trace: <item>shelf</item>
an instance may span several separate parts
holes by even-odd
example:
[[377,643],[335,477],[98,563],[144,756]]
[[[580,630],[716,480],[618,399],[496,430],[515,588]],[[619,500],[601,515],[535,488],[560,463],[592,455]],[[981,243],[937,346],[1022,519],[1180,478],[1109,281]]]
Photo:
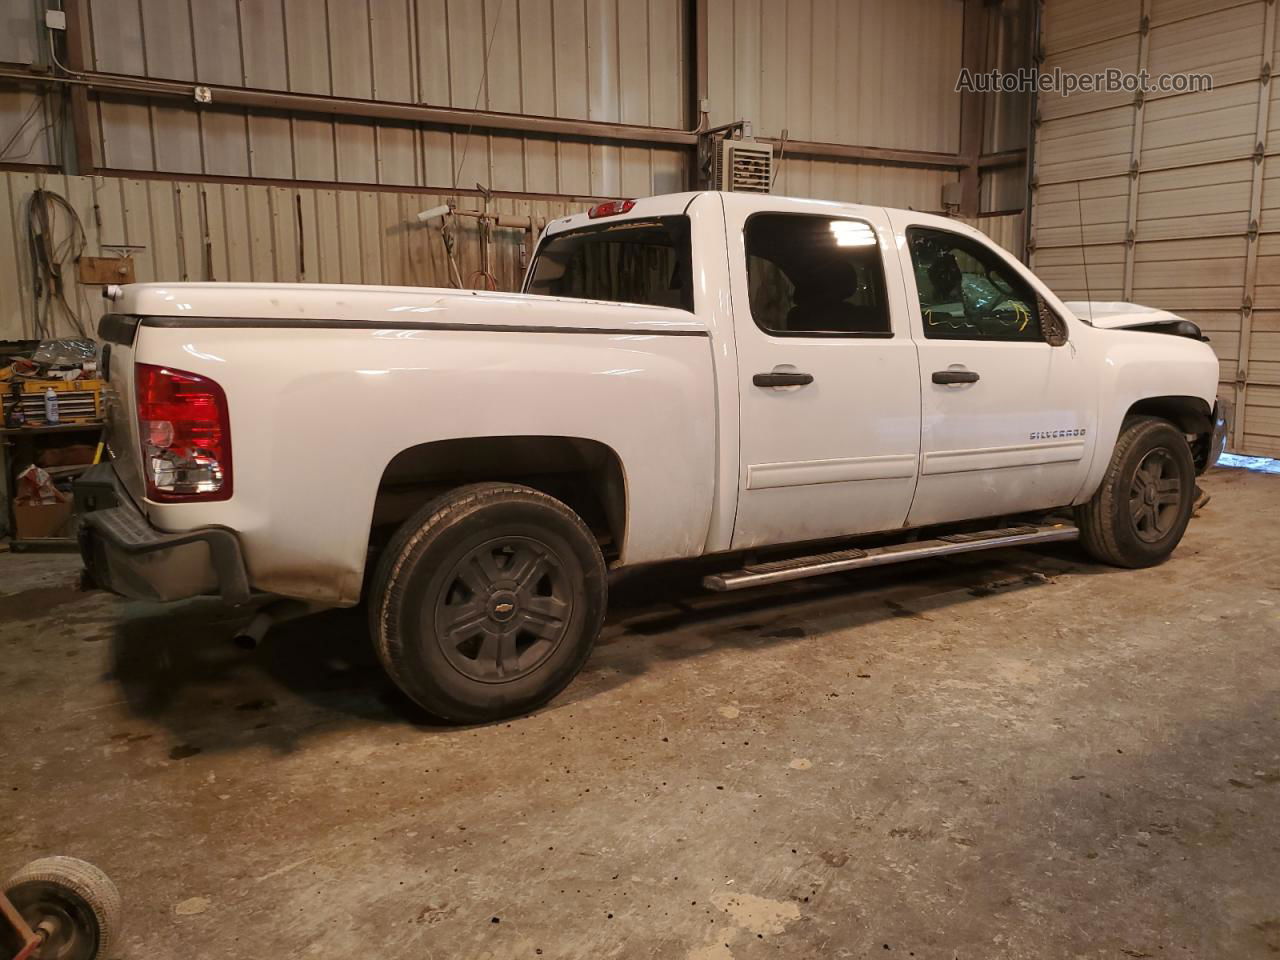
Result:
[[34,435],[81,431],[99,431],[106,425],[101,420],[86,423],[26,426],[18,428],[0,428],[0,436],[11,436]]
[[48,538],[31,538],[11,539],[9,543],[9,550],[14,553],[32,552],[49,553],[72,553],[79,552],[79,544],[77,539],[72,537],[50,537]]

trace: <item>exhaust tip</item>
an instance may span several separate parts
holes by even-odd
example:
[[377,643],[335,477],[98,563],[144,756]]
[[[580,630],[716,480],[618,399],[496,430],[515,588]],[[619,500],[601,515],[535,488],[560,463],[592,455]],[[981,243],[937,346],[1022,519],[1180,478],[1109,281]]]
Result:
[[241,649],[252,650],[260,646],[266,634],[272,626],[279,622],[303,615],[308,609],[306,603],[290,600],[278,600],[261,607],[250,621],[239,629],[232,637],[232,642]]
[[267,632],[275,622],[276,618],[267,608],[259,612],[233,636],[232,641],[237,647],[243,650],[254,650],[260,645]]

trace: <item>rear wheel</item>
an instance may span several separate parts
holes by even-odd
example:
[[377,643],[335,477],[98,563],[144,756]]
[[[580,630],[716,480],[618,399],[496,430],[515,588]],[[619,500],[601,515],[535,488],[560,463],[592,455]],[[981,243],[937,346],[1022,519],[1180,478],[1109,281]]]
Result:
[[1180,542],[1192,512],[1196,492],[1194,459],[1183,433],[1168,421],[1152,418],[1135,418],[1125,423],[1101,485],[1091,500],[1077,508],[1082,543],[1091,555],[1104,563],[1131,568],[1150,566],[1164,561]]
[[456,489],[425,507],[401,527],[381,557],[372,585],[371,630],[376,650],[390,676],[407,695],[432,714],[453,721],[480,723],[536,709],[561,691],[586,662],[603,620],[607,593],[605,565],[596,541],[581,519],[563,503],[529,487],[488,482]]

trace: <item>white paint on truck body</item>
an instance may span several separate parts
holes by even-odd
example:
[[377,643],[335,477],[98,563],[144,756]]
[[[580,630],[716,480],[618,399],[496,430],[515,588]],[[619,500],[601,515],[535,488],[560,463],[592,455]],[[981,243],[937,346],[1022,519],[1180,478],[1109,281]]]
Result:
[[[182,319],[253,316],[255,299],[289,305],[298,292],[306,295],[308,320],[361,318],[359,327],[141,326],[132,359],[196,373],[219,382],[229,399],[235,492],[227,502],[159,503],[144,500],[134,457],[127,483],[154,526],[169,532],[216,524],[235,530],[241,539],[251,581],[258,590],[327,603],[354,604],[359,598],[375,497],[384,469],[399,452],[422,443],[463,437],[560,436],[598,441],[613,450],[623,465],[629,509],[621,562],[634,563],[701,554],[706,542],[714,484],[714,404],[709,339],[690,315],[660,308],[614,305],[604,308],[613,332],[528,332],[527,325],[583,331],[599,324],[599,305],[526,297],[481,297],[435,290],[331,290],[336,317],[325,318],[314,292],[209,284],[196,290],[174,287],[128,290],[117,310],[153,317],[160,289],[175,291],[193,308]],[[472,331],[411,326],[414,307],[439,308],[455,320],[481,301],[508,306],[519,302],[520,329]],[[284,320],[295,308],[286,305],[274,317]],[[476,323],[493,314],[476,310]]]
[[[626,531],[618,565],[674,559],[739,548],[1069,505],[1087,500],[1099,484],[1127,410],[1144,397],[1183,396],[1214,404],[1219,364],[1207,345],[1189,338],[1090,326],[1011,256],[964,223],[909,211],[763,196],[696,193],[643,199],[612,223],[664,216],[689,217],[694,310],[552,297],[436,289],[287,284],[148,284],[125,287],[110,310],[144,318],[133,345],[112,346],[113,451],[118,472],[153,525],[170,532],[217,524],[237,532],[255,589],[339,606],[359,601],[377,486],[389,461],[415,444],[469,437],[550,436],[594,440],[616,453],[625,477]],[[861,340],[772,337],[752,320],[743,239],[745,221],[758,212],[800,212],[869,224],[883,259],[892,336]],[[925,336],[906,231],[914,225],[967,236],[999,254],[1067,323],[1067,345],[929,339]],[[143,498],[131,366],[136,361],[188,371],[218,381],[229,399],[235,494],[223,502],[155,503]],[[811,387],[758,387],[752,375],[777,369],[813,372]],[[931,371],[963,367],[980,373],[981,381],[957,386],[931,383]],[[583,213],[549,223],[543,238],[592,224]]]

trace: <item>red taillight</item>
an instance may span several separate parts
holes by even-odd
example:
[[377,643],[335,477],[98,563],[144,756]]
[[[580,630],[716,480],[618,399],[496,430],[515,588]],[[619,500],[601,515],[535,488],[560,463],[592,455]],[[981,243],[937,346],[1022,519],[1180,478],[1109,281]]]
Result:
[[224,390],[211,379],[187,372],[139,362],[134,366],[140,443],[148,499],[164,502],[208,501],[227,500],[232,494],[232,455],[228,408]]
[[590,219],[624,214],[629,212],[634,208],[636,200],[632,199],[610,201],[599,204],[588,211],[588,215]]

